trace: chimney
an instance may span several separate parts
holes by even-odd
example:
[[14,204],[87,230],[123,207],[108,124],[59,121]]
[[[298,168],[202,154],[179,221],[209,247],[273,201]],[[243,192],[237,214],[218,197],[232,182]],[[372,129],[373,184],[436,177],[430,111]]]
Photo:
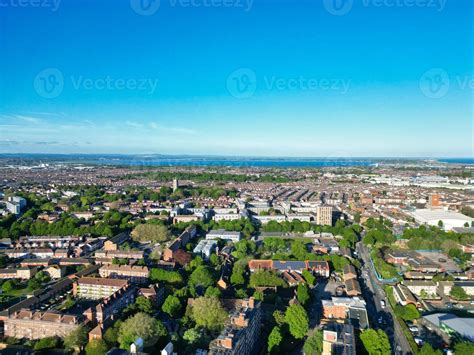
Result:
[[255,306],[255,299],[254,297],[250,297],[248,301],[248,308],[253,309]]

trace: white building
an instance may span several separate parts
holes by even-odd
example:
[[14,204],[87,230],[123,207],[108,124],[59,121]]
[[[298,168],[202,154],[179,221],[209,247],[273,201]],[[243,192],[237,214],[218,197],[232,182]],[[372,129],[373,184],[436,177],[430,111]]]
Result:
[[227,231],[223,229],[218,229],[220,230],[212,230],[207,233],[206,238],[208,240],[213,240],[220,239],[228,241],[236,242],[240,241],[241,237],[241,232]]
[[457,212],[447,210],[439,209],[417,209],[409,214],[414,218],[417,223],[422,224],[426,224],[434,226],[439,226],[439,221],[442,221],[443,228],[446,230],[451,230],[456,227],[464,227],[466,223],[470,226],[474,220],[473,218],[467,216]]
[[253,219],[261,223],[261,224],[265,224],[271,221],[282,222],[286,221],[286,216],[284,215],[273,215],[263,216],[255,215],[257,216],[252,216]]
[[27,202],[24,198],[16,196],[10,196],[9,198],[8,196],[8,200],[6,203],[7,210],[11,213],[17,215],[21,214],[21,212],[26,206]]
[[217,241],[216,240],[212,240],[202,239],[193,250],[193,254],[197,254],[204,258],[203,259],[207,260],[211,257],[210,256],[215,249],[217,245]]

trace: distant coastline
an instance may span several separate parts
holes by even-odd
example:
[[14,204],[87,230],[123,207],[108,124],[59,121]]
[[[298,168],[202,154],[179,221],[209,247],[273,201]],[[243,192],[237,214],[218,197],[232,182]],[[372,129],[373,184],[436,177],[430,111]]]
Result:
[[0,159],[3,163],[16,165],[27,164],[81,164],[135,167],[139,166],[156,167],[177,166],[181,167],[188,166],[202,166],[252,167],[281,168],[304,167],[308,168],[335,167],[370,167],[379,164],[427,164],[432,163],[474,165],[474,159],[468,158],[425,159],[421,158],[380,158],[358,157],[347,158],[343,157],[333,157],[329,158],[319,157],[310,158],[286,157],[242,157],[202,155],[169,155],[151,154],[145,155],[123,154],[26,154],[0,154]]

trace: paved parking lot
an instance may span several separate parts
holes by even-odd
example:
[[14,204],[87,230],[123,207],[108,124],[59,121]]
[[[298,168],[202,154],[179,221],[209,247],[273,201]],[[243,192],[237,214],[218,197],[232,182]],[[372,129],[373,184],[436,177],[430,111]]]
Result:
[[[425,257],[433,262],[442,266],[446,271],[451,272],[461,272],[461,270],[455,262],[446,255],[442,253],[436,252],[418,252],[424,257]],[[447,261],[445,262],[441,262],[438,260],[443,259]]]

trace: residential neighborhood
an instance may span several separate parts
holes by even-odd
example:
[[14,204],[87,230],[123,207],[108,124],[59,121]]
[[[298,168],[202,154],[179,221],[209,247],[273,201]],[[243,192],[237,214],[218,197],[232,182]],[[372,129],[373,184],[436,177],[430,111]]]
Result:
[[[1,299],[0,319],[3,350],[33,351],[57,349],[74,352],[114,354],[119,350],[126,353],[175,354],[260,354],[273,353],[338,354],[372,353],[371,344],[376,341],[380,354],[458,353],[455,349],[474,339],[471,328],[474,310],[474,180],[456,177],[438,181],[430,170],[428,184],[418,176],[410,177],[409,167],[401,171],[389,164],[380,168],[345,168],[343,174],[336,168],[300,171],[288,175],[287,170],[231,169],[224,175],[220,172],[205,172],[196,167],[191,174],[179,169],[156,169],[145,172],[122,168],[90,167],[74,175],[76,180],[73,185],[59,168],[28,169],[2,168],[5,177],[2,190],[4,211],[0,221]],[[10,209],[14,200],[20,210]],[[444,175],[440,167],[435,174]]]

